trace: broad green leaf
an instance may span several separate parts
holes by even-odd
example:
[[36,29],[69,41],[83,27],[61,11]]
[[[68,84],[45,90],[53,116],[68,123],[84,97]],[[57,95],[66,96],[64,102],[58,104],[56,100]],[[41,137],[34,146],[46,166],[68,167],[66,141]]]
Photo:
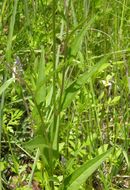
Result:
[[31,150],[35,148],[42,147],[48,147],[48,146],[45,142],[45,140],[43,136],[42,135],[38,135],[36,136],[32,139],[29,141],[25,143],[24,144],[25,147]]
[[87,71],[80,76],[79,77],[79,78],[72,83],[68,88],[66,88],[63,101],[62,106],[63,109],[67,108],[72,101],[75,97],[77,93],[82,86],[88,82],[89,82],[90,79],[95,76],[100,72],[101,72],[109,66],[109,63],[103,62],[105,61],[104,59],[102,60],[91,68],[89,71]]
[[40,103],[45,101],[46,91],[46,87],[45,82],[46,78],[45,73],[45,63],[44,50],[42,46],[41,57],[41,59],[38,65],[38,77],[36,85],[36,92],[35,96],[36,98],[37,104],[41,104]]
[[8,80],[0,87],[0,96],[8,87],[14,80],[14,78],[12,78]]
[[111,153],[113,149],[114,148],[112,148],[108,150],[104,153],[98,156],[84,164],[76,170],[64,180],[64,185],[63,190],[77,190],[81,187],[79,186],[82,185],[91,174],[98,168],[101,164]]
[[[57,157],[58,156],[58,152],[52,149],[52,145],[51,147],[50,145],[47,141],[47,139],[45,139],[43,135],[38,135],[34,137],[34,138],[27,142],[23,144],[24,147],[33,151],[34,149],[39,148],[40,152],[40,155],[43,161],[46,168],[48,168],[48,170],[50,170],[54,167],[53,165],[54,157]],[[53,154],[53,158],[52,156]]]
[[34,137],[34,138],[27,142],[23,144],[24,147],[28,149],[33,150],[36,148],[39,148],[40,152],[40,156],[41,156],[44,162],[45,166],[47,166],[48,168],[49,164],[49,160],[50,162],[49,155],[49,147],[44,138],[42,135],[38,135]]

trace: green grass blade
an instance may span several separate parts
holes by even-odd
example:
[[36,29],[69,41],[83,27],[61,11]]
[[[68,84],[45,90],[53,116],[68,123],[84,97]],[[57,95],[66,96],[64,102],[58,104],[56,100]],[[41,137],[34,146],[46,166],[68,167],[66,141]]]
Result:
[[11,56],[11,51],[13,36],[14,28],[16,15],[17,11],[18,1],[20,0],[15,0],[14,2],[13,13],[11,17],[10,25],[9,28],[9,32],[8,39],[7,48],[6,52],[7,62],[10,62]]
[[81,185],[85,182],[88,177],[98,168],[101,164],[111,153],[113,149],[114,148],[112,148],[108,150],[104,153],[98,156],[84,164],[70,175],[70,176],[67,177],[64,182],[64,186],[63,190],[78,190],[80,186]]
[[46,90],[45,82],[46,78],[45,71],[45,61],[44,52],[44,48],[42,47],[41,55],[41,59],[38,65],[38,77],[36,85],[36,93],[35,95],[37,103],[38,104],[42,103],[40,102],[45,102]]
[[36,167],[36,165],[39,159],[40,153],[40,151],[38,147],[37,151],[34,162],[31,173],[28,185],[28,187],[31,187],[32,182],[34,174]]
[[8,80],[0,87],[0,96],[8,87],[14,80],[14,78],[12,78]]
[[83,39],[84,39],[84,35],[85,36],[88,29],[94,21],[95,19],[95,17],[88,22],[90,23],[87,23],[87,26],[85,23],[83,27],[75,38],[73,42],[72,40],[71,49],[71,54],[74,56],[77,54],[81,47]]

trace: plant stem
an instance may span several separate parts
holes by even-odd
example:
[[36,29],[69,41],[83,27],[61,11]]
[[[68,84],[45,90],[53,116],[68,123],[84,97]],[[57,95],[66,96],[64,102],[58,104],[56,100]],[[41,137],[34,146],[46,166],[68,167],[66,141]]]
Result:
[[55,32],[56,28],[55,24],[56,20],[55,14],[56,6],[56,2],[57,1],[53,0],[53,103],[54,109],[53,107],[54,111],[54,130],[56,126],[56,114],[57,116],[56,111],[56,30]]
[[[2,135],[3,121],[3,111],[5,99],[5,92],[2,93],[0,108],[0,162],[1,160],[1,147],[2,149],[1,141]],[[0,171],[0,190],[2,190],[2,179],[1,181],[2,178],[1,173],[1,169]],[[4,82],[6,81],[6,75],[4,75],[3,83]]]
[[38,147],[36,154],[36,155],[32,169],[31,175],[29,180],[28,187],[31,187],[31,185],[33,178],[34,173],[36,166],[38,160],[40,155],[40,151]]

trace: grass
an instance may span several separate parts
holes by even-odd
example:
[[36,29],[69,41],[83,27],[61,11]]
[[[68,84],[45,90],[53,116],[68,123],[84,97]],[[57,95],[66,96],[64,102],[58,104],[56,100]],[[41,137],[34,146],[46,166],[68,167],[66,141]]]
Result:
[[117,1],[89,0],[77,1],[73,0],[59,1],[53,0],[45,1],[41,0],[19,1],[11,1],[3,0],[0,4],[1,11],[0,20],[0,37],[1,41],[0,56],[1,60],[0,65],[0,94],[1,98],[0,111],[0,151],[1,155],[0,160],[0,190],[7,189],[14,189],[18,190],[23,189],[70,190],[101,189],[105,190],[126,189],[130,189],[129,170],[130,172],[129,137],[130,118],[129,89],[129,56],[130,52],[129,45],[129,6],[130,4],[128,0]]

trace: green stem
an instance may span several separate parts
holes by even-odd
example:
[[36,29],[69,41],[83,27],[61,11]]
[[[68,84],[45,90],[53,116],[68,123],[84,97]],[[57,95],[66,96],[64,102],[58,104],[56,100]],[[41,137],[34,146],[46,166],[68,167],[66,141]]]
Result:
[[60,95],[59,108],[60,112],[61,110],[62,98],[64,90],[65,79],[66,69],[66,64],[67,56],[68,46],[67,48],[68,44],[68,33],[69,29],[68,18],[69,20],[68,11],[68,2],[65,1],[64,4],[64,12],[66,20],[66,35],[64,43],[64,65],[62,75],[62,79],[61,88]]
[[6,57],[8,64],[11,60],[11,51],[12,45],[13,35],[15,22],[16,12],[17,14],[17,9],[18,1],[20,0],[15,0],[14,3],[13,10],[13,14],[12,14],[10,23],[9,30],[8,40],[6,52]]
[[[2,135],[3,121],[3,111],[5,99],[5,92],[2,93],[0,108],[0,162],[1,160],[1,147],[2,149],[1,141]],[[2,190],[2,179],[1,181],[2,178],[1,173],[1,169],[0,171],[0,190]],[[6,75],[4,75],[4,79],[3,82],[7,81],[6,80]]]
[[[52,12],[53,16],[52,22],[53,30],[53,97],[52,102],[53,100],[53,126],[51,130],[51,140],[50,147],[51,145],[49,155],[51,163],[51,176],[53,176],[53,167],[54,169],[53,162],[54,162],[53,155],[53,150],[57,150],[58,148],[57,138],[56,136],[57,120],[56,99],[56,18],[55,14],[56,10],[56,0],[53,0],[53,8]],[[50,187],[51,185],[52,190],[54,189],[54,183],[52,182],[50,182]]]
[[56,22],[55,12],[56,8],[56,2],[57,1],[53,0],[53,101],[54,109],[53,107],[54,111],[54,130],[56,126],[56,114],[57,116],[56,111],[56,30],[55,32],[56,28],[55,24]]
[[36,155],[32,169],[31,175],[29,180],[28,187],[31,187],[31,185],[33,178],[34,173],[36,166],[38,160],[40,155],[40,151],[38,147],[36,154]]

